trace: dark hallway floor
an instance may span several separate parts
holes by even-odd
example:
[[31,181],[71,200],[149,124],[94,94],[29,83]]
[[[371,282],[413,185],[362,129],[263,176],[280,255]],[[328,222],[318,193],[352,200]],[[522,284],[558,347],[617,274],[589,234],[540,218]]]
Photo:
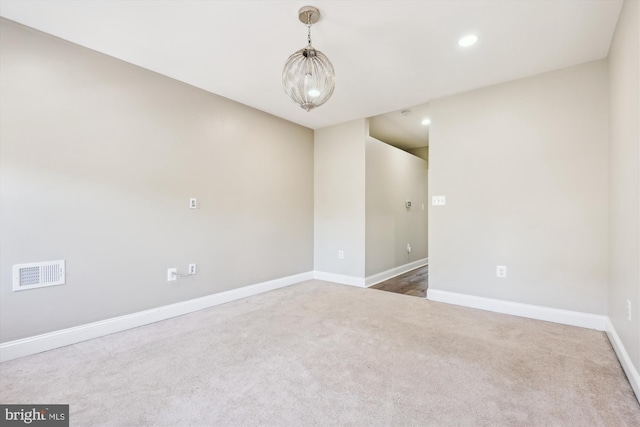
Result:
[[383,282],[382,282],[370,287],[372,289],[382,290],[385,291],[426,298],[426,294],[428,286],[428,266],[424,266]]

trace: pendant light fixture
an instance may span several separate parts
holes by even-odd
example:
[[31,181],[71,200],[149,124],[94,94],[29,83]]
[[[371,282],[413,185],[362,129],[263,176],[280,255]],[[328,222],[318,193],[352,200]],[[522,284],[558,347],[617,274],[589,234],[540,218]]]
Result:
[[299,11],[299,20],[308,27],[308,43],[306,47],[297,51],[288,58],[283,71],[282,80],[284,91],[292,100],[308,112],[312,109],[322,105],[331,97],[335,86],[335,75],[333,67],[328,58],[321,52],[313,47],[311,43],[311,26],[320,20],[320,11],[312,6],[304,6]]

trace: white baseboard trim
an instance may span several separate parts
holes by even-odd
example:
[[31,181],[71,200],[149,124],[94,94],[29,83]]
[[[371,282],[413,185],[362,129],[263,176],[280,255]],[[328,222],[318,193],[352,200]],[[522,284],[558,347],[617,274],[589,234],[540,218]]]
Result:
[[627,377],[638,401],[640,404],[640,374],[632,362],[631,359],[624,346],[613,325],[609,318],[607,318],[607,325],[606,332],[610,342]]
[[69,345],[152,323],[233,301],[309,280],[314,278],[313,271],[299,274],[251,285],[165,306],[91,323],[0,344],[0,362],[6,361]]
[[313,277],[314,279],[326,281],[341,284],[365,288],[366,286],[365,279],[360,277],[341,275],[337,274],[318,271],[313,271]]
[[422,267],[428,264],[428,258],[424,258],[385,271],[369,276],[365,277],[365,283],[367,287],[368,287],[408,272],[417,268]]
[[533,305],[507,301],[462,294],[428,288],[427,293],[427,299],[433,301],[441,302],[523,317],[598,330],[605,331],[607,326],[608,317],[603,315],[598,315]]

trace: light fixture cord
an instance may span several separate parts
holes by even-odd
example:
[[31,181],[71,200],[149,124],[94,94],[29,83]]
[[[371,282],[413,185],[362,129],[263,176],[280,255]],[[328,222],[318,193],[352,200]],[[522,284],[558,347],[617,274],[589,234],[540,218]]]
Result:
[[311,21],[311,13],[309,12],[307,12],[307,23],[306,25],[308,29],[308,45],[311,46],[311,32],[310,34],[312,24]]

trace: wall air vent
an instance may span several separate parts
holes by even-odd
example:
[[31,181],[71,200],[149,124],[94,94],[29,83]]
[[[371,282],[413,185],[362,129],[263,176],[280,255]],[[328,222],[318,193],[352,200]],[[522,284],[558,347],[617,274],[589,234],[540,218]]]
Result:
[[13,291],[18,291],[57,285],[61,285],[65,283],[65,260],[54,261],[34,263],[13,265]]

